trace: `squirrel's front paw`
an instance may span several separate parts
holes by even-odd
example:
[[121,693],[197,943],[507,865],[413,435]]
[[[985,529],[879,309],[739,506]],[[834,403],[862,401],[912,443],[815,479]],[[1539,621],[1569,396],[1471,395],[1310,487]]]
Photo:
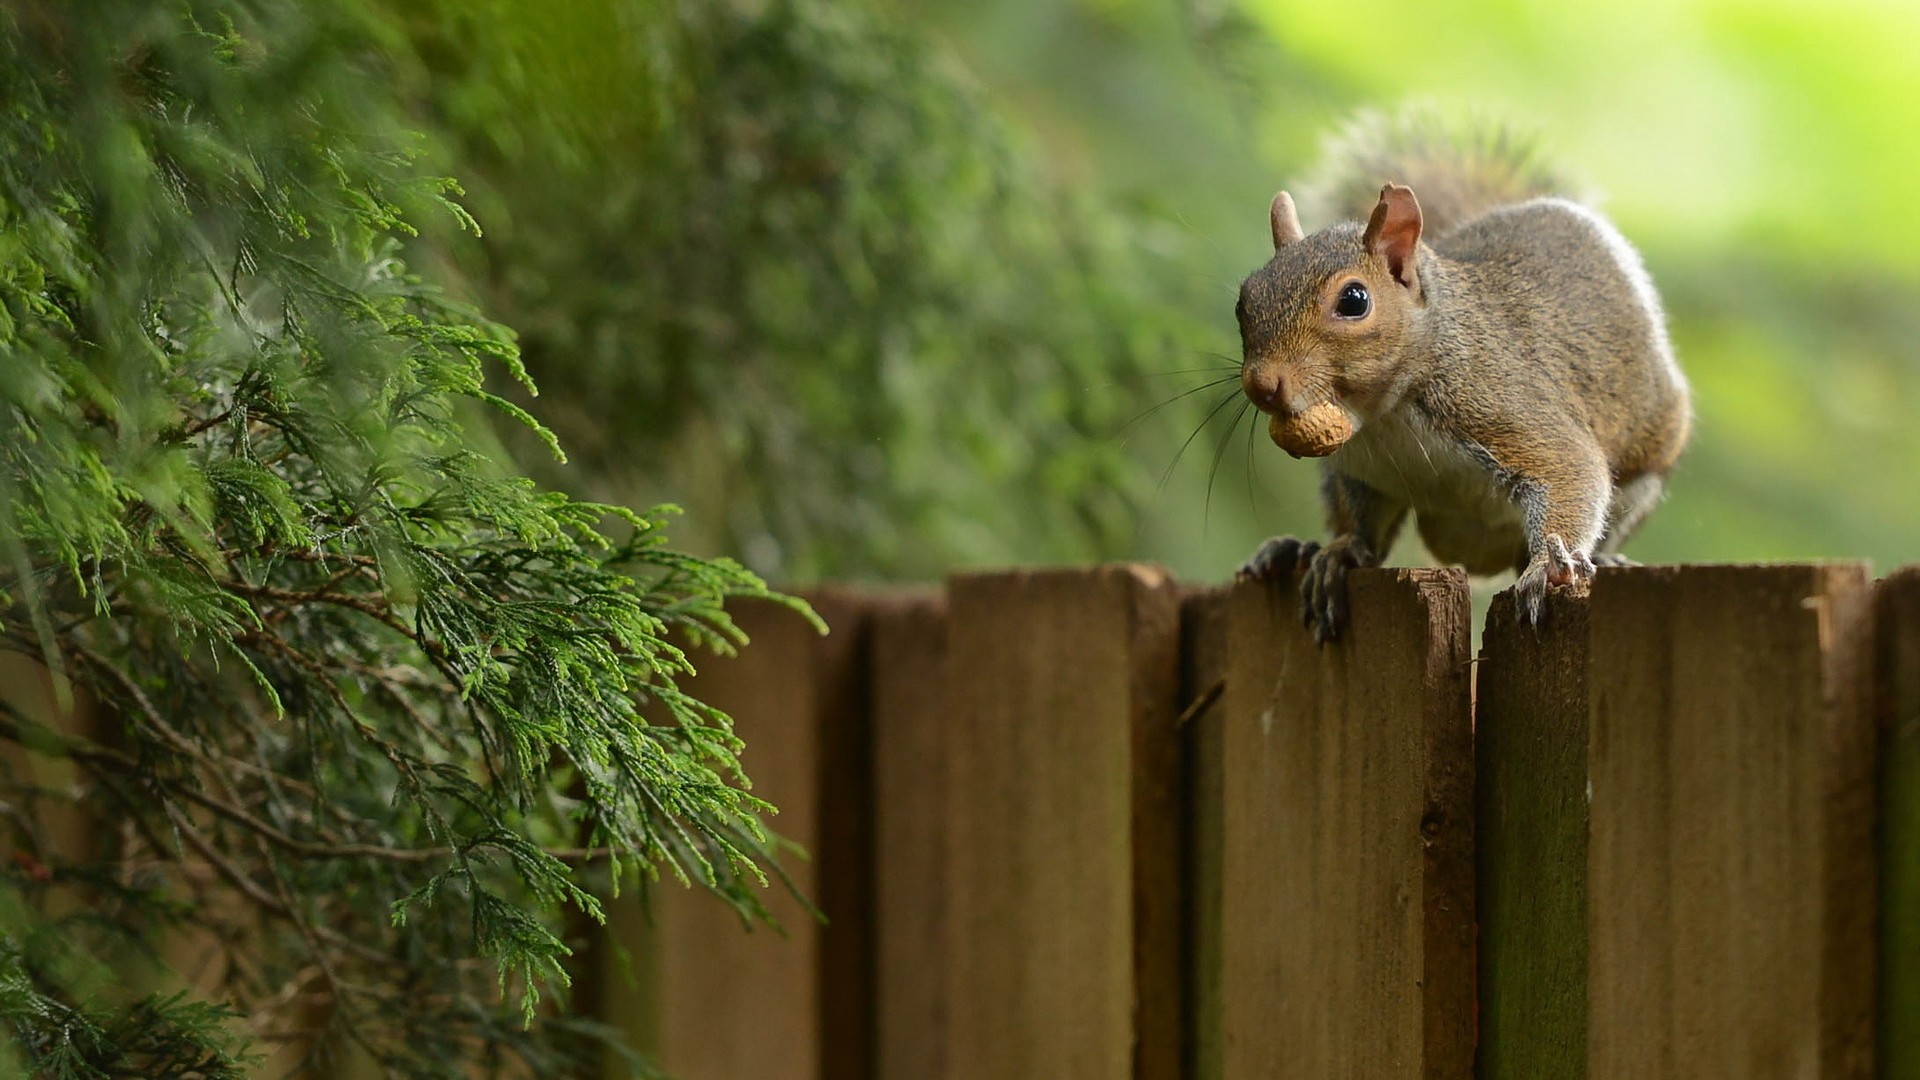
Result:
[[1323,644],[1338,637],[1348,623],[1347,575],[1350,570],[1371,564],[1364,546],[1357,537],[1341,536],[1330,542],[1314,555],[1301,582],[1302,623],[1312,630],[1316,643]]
[[1586,587],[1591,581],[1596,569],[1593,559],[1584,551],[1570,550],[1558,534],[1548,534],[1543,550],[1535,556],[1512,587],[1517,605],[1523,618],[1532,625],[1539,625],[1548,587]]
[[1265,541],[1252,557],[1240,567],[1235,576],[1237,580],[1273,580],[1285,577],[1307,568],[1320,550],[1318,541],[1304,540],[1289,536],[1276,536]]
[[1346,581],[1348,570],[1373,564],[1363,543],[1355,536],[1341,536],[1323,546],[1316,541],[1287,537],[1270,538],[1236,574],[1236,580],[1276,580],[1296,573],[1300,574],[1302,624],[1311,629],[1317,642],[1322,644],[1337,637],[1348,621]]

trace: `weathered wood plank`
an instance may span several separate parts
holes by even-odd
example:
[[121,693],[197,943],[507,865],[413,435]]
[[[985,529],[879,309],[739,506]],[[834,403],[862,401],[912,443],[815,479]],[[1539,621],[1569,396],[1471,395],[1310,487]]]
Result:
[[1591,595],[1589,660],[1591,815],[1589,850],[1589,1077],[1684,1077],[1690,1080],[1852,1080],[1870,1075],[1874,976],[1873,733],[1865,697],[1872,617],[1864,566],[1645,568],[1601,573]]
[[1221,967],[1222,823],[1224,693],[1227,658],[1227,589],[1190,594],[1182,604],[1182,702],[1181,727],[1185,790],[1182,843],[1184,895],[1183,1076],[1195,1080],[1220,1080],[1223,1048]]
[[1587,1054],[1588,668],[1588,606],[1584,600],[1550,595],[1541,628],[1521,623],[1509,595],[1495,598],[1483,634],[1475,710],[1477,907],[1479,927],[1479,1080],[1573,1080],[1585,1076]]
[[1470,1075],[1473,1037],[1472,778],[1468,588],[1456,570],[1359,571],[1350,577],[1351,624],[1344,639],[1322,650],[1301,627],[1294,586],[1242,584],[1230,595],[1224,723],[1222,949],[1224,1075],[1230,1079],[1456,1080]]
[[814,600],[834,632],[823,640],[798,614],[769,603],[743,603],[734,615],[752,641],[736,658],[697,658],[701,674],[688,685],[693,693],[731,715],[746,746],[742,761],[755,783],[754,791],[781,809],[769,826],[808,851],[811,858],[783,860],[796,886],[833,921],[824,927],[776,884],[764,897],[785,933],[758,926],[749,931],[726,905],[711,895],[664,882],[655,892],[651,927],[634,904],[621,904],[615,934],[639,956],[646,977],[637,1000],[617,990],[625,972],[608,974],[603,991],[624,1014],[613,1017],[678,1080],[862,1078],[871,1059],[870,934],[864,890],[871,879],[865,820],[872,796],[866,755],[865,611],[853,597],[828,595]]
[[872,615],[883,597],[849,590],[830,590],[808,594],[816,610],[835,631],[815,640],[813,716],[818,740],[814,782],[817,830],[811,852],[817,886],[812,896],[827,920],[821,929],[817,990],[821,1013],[820,1075],[831,1080],[870,1080],[874,1072],[877,1025],[875,999],[875,807],[873,741]]
[[946,684],[946,603],[942,593],[930,592],[903,597],[874,611],[872,626],[874,777],[875,802],[877,1075],[881,1080],[943,1080],[948,1074],[949,1033],[946,987],[950,949],[948,917],[948,794],[951,740],[961,733],[951,721]]
[[1880,956],[1882,965],[1878,1075],[1892,1080],[1920,1076],[1920,567],[1909,567],[1880,582],[1877,592],[1878,657],[1876,710],[1883,736],[1880,854],[1882,871]]
[[1082,571],[1044,571],[959,577],[950,584],[949,681],[952,723],[950,908],[956,940],[951,987],[952,1076],[976,1080],[1172,1078],[1178,1070],[1178,813],[1177,796],[1178,596],[1159,570],[1124,566]]

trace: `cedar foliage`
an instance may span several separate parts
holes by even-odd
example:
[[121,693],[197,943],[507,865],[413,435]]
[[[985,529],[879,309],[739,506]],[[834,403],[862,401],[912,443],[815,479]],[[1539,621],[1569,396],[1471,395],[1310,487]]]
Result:
[[849,0],[578,0],[562,18],[520,0],[408,0],[405,31],[421,59],[420,94],[457,156],[489,234],[450,260],[517,330],[547,392],[544,412],[586,467],[542,476],[599,499],[684,501],[703,549],[740,553],[755,570],[787,580],[929,577],[961,564],[1119,557],[1135,549],[1140,503],[1152,479],[1121,443],[1130,419],[1169,395],[1165,371],[1222,363],[1194,355],[1195,321],[1173,301],[1208,286],[1182,264],[1192,238],[1183,226],[1127,211],[1094,185],[1047,176],[1038,137],[1009,126],[991,98],[932,39],[883,5]]
[[[62,730],[0,694],[0,951],[0,1067],[58,1077],[247,1075],[249,1032],[283,1040],[326,1075],[350,1047],[399,1076],[458,1076],[475,1060],[535,1075],[573,1075],[596,1050],[594,1026],[537,1003],[565,987],[563,919],[601,914],[584,864],[615,878],[666,870],[710,887],[752,915],[768,844],[725,717],[676,688],[690,666],[675,640],[728,649],[740,643],[721,602],[767,590],[736,563],[687,557],[664,542],[664,509],[640,514],[547,491],[476,453],[468,433],[483,412],[504,416],[559,453],[540,423],[496,392],[504,380],[532,389],[511,332],[423,282],[401,256],[417,221],[474,227],[454,185],[423,169],[391,66],[405,48],[372,8],[271,0],[33,2],[0,9],[0,647],[35,658],[93,720],[88,731]],[[206,997],[181,992],[151,961],[162,939],[189,935],[221,959]],[[45,824],[63,801],[103,823],[89,851],[61,850]],[[43,784],[24,750],[77,767],[74,785]]]

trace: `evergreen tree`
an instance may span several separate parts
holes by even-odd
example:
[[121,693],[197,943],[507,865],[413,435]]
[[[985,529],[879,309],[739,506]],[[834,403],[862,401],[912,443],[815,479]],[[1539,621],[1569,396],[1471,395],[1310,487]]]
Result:
[[[947,51],[884,4],[851,0],[579,0],[560,13],[516,0],[413,0],[396,6],[424,64],[417,91],[460,159],[489,235],[451,260],[523,338],[548,392],[546,413],[587,468],[540,475],[595,498],[686,501],[703,548],[740,553],[754,569],[786,579],[935,576],[959,564],[1117,557],[1133,549],[1139,500],[1172,447],[1143,469],[1121,442],[1130,419],[1181,387],[1145,377],[1232,363],[1195,355],[1194,291],[1230,313],[1232,285],[1204,282],[1181,263],[1197,239],[1181,224],[1115,206],[1099,187],[1050,176],[1032,133],[1014,128]],[[529,439],[510,440],[537,469]]]
[[[62,726],[0,694],[0,1028],[0,1070],[62,1077],[246,1075],[249,1037],[305,1048],[323,1075],[349,1046],[400,1076],[463,1076],[475,1060],[537,1075],[571,1075],[594,1048],[594,1026],[537,1003],[565,987],[566,912],[598,916],[593,881],[668,871],[711,887],[750,914],[766,871],[765,804],[748,794],[726,718],[675,687],[689,667],[681,644],[738,645],[722,601],[767,590],[737,564],[686,557],[663,542],[662,518],[547,492],[478,454],[469,435],[482,412],[501,413],[559,452],[540,424],[496,392],[503,378],[530,387],[511,332],[430,287],[401,258],[415,222],[468,219],[453,185],[422,168],[402,99],[406,44],[376,8],[282,0],[17,0],[0,10],[0,647],[35,659],[92,723]],[[156,948],[185,934],[218,956],[213,987],[192,996],[149,969]],[[82,849],[58,843],[48,825],[62,803],[78,804],[93,828]],[[47,758],[77,769],[73,785],[42,783]]]

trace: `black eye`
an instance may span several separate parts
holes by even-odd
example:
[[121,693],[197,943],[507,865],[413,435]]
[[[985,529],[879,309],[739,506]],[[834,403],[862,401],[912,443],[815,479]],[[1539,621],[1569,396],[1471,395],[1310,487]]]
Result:
[[1236,322],[1244,323],[1246,315],[1246,303],[1244,294],[1237,299],[1235,311]]
[[1357,281],[1346,285],[1341,289],[1334,307],[1335,312],[1339,317],[1351,319],[1363,318],[1370,312],[1371,306],[1370,296],[1366,288]]

